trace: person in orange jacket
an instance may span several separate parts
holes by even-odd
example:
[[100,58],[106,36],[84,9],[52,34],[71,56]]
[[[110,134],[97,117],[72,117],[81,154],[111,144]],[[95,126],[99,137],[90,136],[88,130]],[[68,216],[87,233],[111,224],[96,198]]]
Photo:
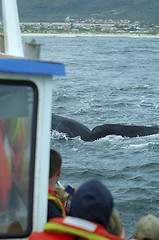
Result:
[[47,220],[48,220],[55,217],[64,217],[65,215],[65,210],[63,204],[58,196],[55,191],[55,186],[60,176],[61,170],[62,158],[60,154],[56,151],[51,149],[50,152],[50,163],[49,176],[49,180],[48,199],[48,211]]
[[[51,149],[50,152],[50,160],[49,179],[48,199],[48,209],[47,220],[48,220],[55,217],[64,217],[69,212],[67,204],[67,200],[69,199],[72,200],[72,197],[68,194],[66,193],[64,188],[56,186],[56,184],[58,181],[60,177],[62,161],[62,157],[61,157],[60,153],[55,150]],[[73,187],[74,193],[77,191],[77,187]]]

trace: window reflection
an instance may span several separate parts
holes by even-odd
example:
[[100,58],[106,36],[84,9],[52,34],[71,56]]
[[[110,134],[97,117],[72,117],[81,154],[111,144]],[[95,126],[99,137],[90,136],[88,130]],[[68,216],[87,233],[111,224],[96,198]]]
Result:
[[35,98],[34,94],[34,90],[31,86],[23,85],[18,85],[14,86],[9,84],[7,85],[2,84],[0,87],[0,234],[15,233],[19,233],[27,231],[29,222],[28,218],[29,216],[29,202],[32,196],[30,196],[30,192],[31,162],[31,154],[33,145],[32,142],[33,131],[32,130],[34,111],[34,102]]

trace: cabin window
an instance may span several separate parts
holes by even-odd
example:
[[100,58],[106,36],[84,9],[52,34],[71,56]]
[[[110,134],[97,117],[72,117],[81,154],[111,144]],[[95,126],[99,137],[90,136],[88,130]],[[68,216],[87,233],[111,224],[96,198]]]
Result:
[[36,137],[37,104],[38,94],[36,86],[32,82],[28,81],[0,80],[0,238],[23,237],[27,236],[32,231],[32,216],[33,194],[34,170],[35,142]]

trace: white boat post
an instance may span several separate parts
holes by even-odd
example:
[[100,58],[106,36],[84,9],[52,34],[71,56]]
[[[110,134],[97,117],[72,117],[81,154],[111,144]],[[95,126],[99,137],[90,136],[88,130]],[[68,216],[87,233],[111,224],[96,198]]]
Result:
[[17,7],[17,1],[15,0],[2,0],[2,11],[3,15],[4,33],[4,42],[5,54],[18,57],[24,57],[21,35],[20,30],[19,19]]

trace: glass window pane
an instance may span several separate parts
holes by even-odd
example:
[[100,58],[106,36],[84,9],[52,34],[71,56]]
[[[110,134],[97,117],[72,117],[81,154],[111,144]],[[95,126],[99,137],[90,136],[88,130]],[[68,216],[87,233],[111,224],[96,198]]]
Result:
[[34,84],[27,82],[22,84],[18,81],[0,81],[0,237],[3,235],[7,237],[14,236],[26,236],[31,229],[32,219],[32,203],[34,164],[35,136],[36,130],[37,93],[37,90]]

